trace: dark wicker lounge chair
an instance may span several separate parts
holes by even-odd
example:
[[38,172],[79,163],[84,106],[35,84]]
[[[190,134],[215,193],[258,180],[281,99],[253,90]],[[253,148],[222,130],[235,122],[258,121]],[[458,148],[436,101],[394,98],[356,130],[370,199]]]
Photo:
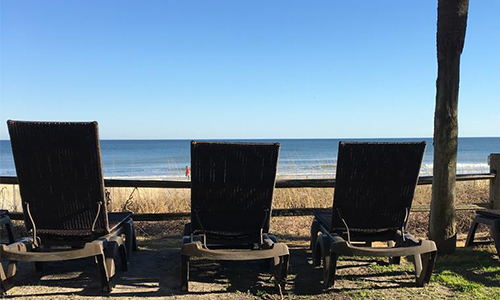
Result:
[[16,261],[34,261],[36,269],[40,270],[43,262],[71,260],[88,257],[96,257],[103,292],[110,292],[112,288],[112,278],[115,273],[114,257],[121,256],[121,269],[126,270],[130,251],[135,247],[135,238],[131,213],[108,213],[102,173],[97,123],[68,123],[8,121],[12,147],[22,200],[25,225],[32,236],[23,238],[11,245],[0,245],[0,257],[9,261],[7,274],[2,277],[1,288],[4,292],[12,286],[12,280],[16,272]]
[[[340,255],[355,256],[353,255],[390,257],[390,263],[399,263],[400,256],[414,256],[414,261],[417,286],[422,286],[429,281],[437,254],[435,243],[431,241],[416,239],[405,231],[426,143],[366,143],[340,142],[339,146],[333,207],[332,212],[316,214],[311,229],[311,244],[314,266],[324,265],[324,287],[327,288],[334,285],[337,261]],[[387,242],[388,247],[372,247],[372,242]]]
[[276,238],[268,233],[269,227],[279,148],[278,144],[211,143],[193,141],[191,145],[191,223],[186,225],[181,252],[181,290],[188,292],[189,268],[189,258],[198,258],[220,260],[247,260],[274,259],[276,287],[283,288],[287,274],[289,255],[288,247],[282,243],[277,243]]
[[12,229],[12,225],[7,210],[0,210],[0,228],[1,228],[5,227],[8,237],[8,239],[9,243],[13,243],[15,239],[14,238],[13,230]]

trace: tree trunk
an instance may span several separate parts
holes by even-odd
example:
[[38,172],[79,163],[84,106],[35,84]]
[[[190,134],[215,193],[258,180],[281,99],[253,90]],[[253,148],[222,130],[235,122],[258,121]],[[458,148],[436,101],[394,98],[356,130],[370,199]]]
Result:
[[439,252],[443,254],[454,253],[456,248],[455,196],[456,167],[458,126],[457,112],[459,88],[459,79],[460,57],[464,46],[469,0],[438,0],[437,44],[438,74],[436,85],[437,89],[434,125],[434,158],[432,196],[430,219],[430,238],[436,242]]

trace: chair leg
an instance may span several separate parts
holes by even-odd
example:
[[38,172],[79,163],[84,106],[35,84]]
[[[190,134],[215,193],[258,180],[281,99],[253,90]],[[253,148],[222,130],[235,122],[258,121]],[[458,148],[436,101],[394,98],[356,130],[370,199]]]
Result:
[[289,255],[279,256],[279,262],[275,267],[275,287],[281,291],[284,291],[286,283],[286,278],[288,273],[289,259]]
[[13,281],[14,277],[17,272],[17,262],[15,261],[8,261],[7,269],[7,273],[5,273],[3,266],[0,261],[0,296],[4,295],[6,292],[14,286],[14,282]]
[[313,248],[312,255],[313,263],[313,267],[319,267],[321,266],[324,248],[321,243],[320,238],[316,238],[315,246]]
[[315,217],[311,226],[310,233],[311,234],[310,239],[310,248],[312,251],[312,252],[314,256],[316,244],[318,236],[318,234],[320,231],[320,223]]
[[180,277],[181,291],[184,292],[188,292],[189,271],[189,256],[180,254],[182,255],[181,256]]
[[337,262],[339,256],[338,253],[331,252],[323,256],[323,280],[324,278],[323,284],[324,289],[327,289],[334,286],[336,274]]
[[500,256],[500,220],[498,219],[494,221],[491,228],[492,234],[497,252],[497,255]]
[[138,250],[136,237],[135,230],[133,227],[132,232],[132,237],[133,235],[132,242],[132,250],[133,252],[137,252]]
[[125,241],[126,246],[127,254],[130,254],[127,257],[128,261],[130,259],[130,255],[133,251],[137,251],[136,238],[132,219],[130,219],[130,220],[123,224],[125,231],[126,238]]
[[42,272],[44,268],[44,263],[42,262],[36,262],[34,263],[35,269],[35,271],[38,272]]
[[422,263],[422,256],[419,254],[417,254],[413,256],[413,260],[415,271],[415,275],[417,278],[420,277],[423,268]]
[[0,262],[0,297],[4,296],[7,290],[11,288],[11,283],[9,283],[9,281],[2,266]]
[[[105,257],[105,261],[106,265],[107,275],[110,281],[114,276],[116,272],[116,268],[115,259],[118,255],[119,251],[119,247],[118,243],[114,241],[109,241],[104,251]],[[121,246],[125,246],[123,243]]]
[[183,236],[190,236],[192,232],[191,229],[191,223],[186,223],[188,224],[185,224],[183,232]]
[[433,252],[422,254],[421,257],[422,268],[420,273],[416,277],[416,285],[419,287],[423,287],[424,285],[429,283],[435,263],[437,255],[437,251],[433,251]]
[[[44,271],[44,266],[48,263],[44,262],[34,262],[35,272],[39,273]],[[49,252],[50,252],[50,246],[45,246],[41,245],[34,251]],[[72,248],[73,250],[73,247]]]
[[101,288],[102,292],[109,293],[111,292],[113,287],[112,286],[106,264],[106,259],[104,255],[105,254],[100,254],[96,256],[95,256],[98,268],[99,276],[100,274]]
[[261,264],[263,269],[267,271],[269,271],[273,269],[274,265],[274,259],[272,258],[268,258],[270,259],[265,259],[261,260]]
[[478,220],[478,216],[476,216],[473,221],[469,230],[465,245],[465,247],[469,247],[473,245],[475,233],[479,224]]
[[9,222],[5,224],[5,227],[8,235],[9,243],[13,243],[15,242],[15,238],[13,234],[12,224]]
[[[398,265],[400,264],[401,257],[397,256],[399,257],[389,257],[389,264],[393,264]],[[388,247],[395,247],[396,245],[397,244],[393,241],[388,241]]]
[[120,258],[120,266],[121,271],[127,271],[128,269],[129,255],[125,246],[123,245],[121,245],[118,250],[119,250]]

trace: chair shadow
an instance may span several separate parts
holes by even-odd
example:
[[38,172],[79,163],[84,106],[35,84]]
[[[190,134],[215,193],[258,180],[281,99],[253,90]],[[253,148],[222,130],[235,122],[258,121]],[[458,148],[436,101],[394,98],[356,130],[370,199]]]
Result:
[[[292,270],[290,273],[294,279],[292,283],[292,290],[294,295],[317,295],[332,292],[356,290],[361,290],[366,289],[366,286],[360,286],[359,288],[343,287],[335,287],[325,290],[322,283],[323,275],[323,271],[322,267],[318,268],[313,267],[312,262],[312,256],[308,246],[290,248]],[[379,283],[371,278],[380,278],[386,276],[396,276],[404,274],[406,271],[395,271],[389,270],[380,272],[365,274],[345,274],[338,276],[337,280],[344,280],[355,281],[362,279],[366,282]],[[367,267],[375,263],[383,266],[389,263],[373,258],[349,257],[344,260],[349,261],[350,265],[339,265],[336,270],[348,269],[358,267]],[[376,285],[370,286],[370,289],[384,290],[405,287],[414,287],[416,283],[412,282],[397,281],[394,285],[394,280],[390,280],[391,285]]]
[[259,295],[276,293],[274,286],[274,282],[272,278],[272,270],[266,267],[266,263],[262,260],[258,261],[210,261],[203,260],[191,262],[190,271],[190,284],[197,283],[204,283],[209,284],[216,283],[219,285],[212,290],[202,291],[190,290],[189,294],[204,294],[208,293],[217,294],[232,293],[237,292],[251,294],[255,296]]
[[[101,292],[99,276],[97,266],[93,257],[76,260],[44,263],[42,272],[36,272],[33,263],[23,262],[18,263],[18,273],[14,279],[15,287],[6,293],[5,298],[20,298],[28,296],[25,292],[29,293],[30,300],[38,297],[79,295],[88,297],[93,296],[107,296]],[[180,294],[179,288],[175,285],[178,281],[178,276],[173,275],[173,270],[179,261],[178,254],[178,249],[170,248],[159,250],[142,248],[140,251],[132,253],[127,272],[119,269],[119,258],[116,262],[117,270],[112,282],[115,286],[109,297],[148,297]],[[39,293],[35,290],[27,291],[24,286],[40,286]],[[50,292],[46,292],[49,288]]]
[[[140,251],[132,254],[129,269],[125,272],[118,270],[114,280],[116,287],[108,297],[162,297],[184,295],[180,290],[179,266],[180,260],[180,236],[169,236],[140,243]],[[8,292],[5,298],[18,298],[30,296],[30,300],[39,297],[51,297],[76,295],[88,297],[95,296],[106,296],[100,291],[99,275],[93,258],[72,261],[45,263],[43,272],[35,272],[33,263],[19,263],[19,275],[15,279],[16,290],[11,294]],[[326,293],[367,289],[366,285],[354,284],[343,285],[342,281],[354,282],[362,280],[370,285],[369,289],[386,290],[403,287],[415,287],[413,280],[397,279],[406,272],[392,269],[362,273],[346,272],[339,276],[336,287],[324,291],[322,284],[323,270],[312,266],[311,254],[306,238],[302,237],[292,241],[282,238],[289,246],[291,259],[287,286],[284,292],[299,296],[312,296]],[[263,261],[254,261],[242,262],[197,260],[191,262],[190,277],[190,284],[192,288],[189,294],[196,295],[210,294],[215,296],[238,292],[260,297],[266,294],[280,294],[274,287],[273,270],[265,267]],[[462,251],[471,251],[471,255],[462,255],[457,264],[457,272],[469,280],[492,286],[499,283],[493,279],[499,276],[500,271],[493,269],[481,275],[462,270],[472,270],[478,259],[492,267],[497,266],[498,261],[493,259],[494,254],[487,252],[467,249]],[[360,267],[365,268],[375,263],[384,266],[388,263],[380,259],[361,257],[347,257],[340,262],[338,270]],[[438,261],[437,269],[450,267],[446,259],[459,259],[455,257],[444,258]],[[25,288],[30,286],[40,286],[39,290],[35,289],[33,294],[29,293],[34,290]],[[408,272],[410,277],[414,277],[413,272]],[[385,282],[383,277],[392,278]]]

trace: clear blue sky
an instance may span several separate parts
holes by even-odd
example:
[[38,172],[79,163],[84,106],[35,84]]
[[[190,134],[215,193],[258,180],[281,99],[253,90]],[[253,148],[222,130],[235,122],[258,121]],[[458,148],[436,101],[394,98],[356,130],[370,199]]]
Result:
[[[102,138],[293,138],[428,137],[432,136],[437,65],[435,44],[437,0],[410,1],[392,0],[370,1],[254,1],[168,1],[76,1],[2,0],[0,5],[0,139],[8,138],[5,121],[9,119],[34,120],[98,120]],[[459,136],[500,136],[500,0],[471,0],[465,48],[462,58],[459,110]]]

